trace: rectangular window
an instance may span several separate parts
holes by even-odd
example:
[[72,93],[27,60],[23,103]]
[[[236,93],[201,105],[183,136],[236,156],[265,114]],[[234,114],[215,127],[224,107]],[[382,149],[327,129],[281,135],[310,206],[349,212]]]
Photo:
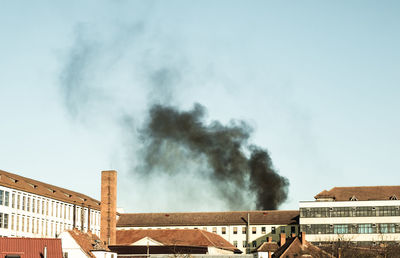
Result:
[[348,225],[333,225],[333,228],[334,234],[346,234],[350,231],[348,229]]
[[22,230],[20,231],[24,232],[25,230],[25,216],[22,216],[22,221],[21,225],[22,223],[21,227],[22,225]]
[[20,209],[20,194],[18,194],[17,197],[17,209]]
[[56,215],[54,216],[58,217],[58,203],[55,203],[55,207]]
[[262,227],[261,229],[261,233],[264,234],[266,234],[266,227]]
[[374,233],[373,230],[372,224],[359,224],[358,227],[358,232],[356,233],[363,234],[369,234]]
[[238,228],[237,227],[233,227],[233,234],[237,234]]
[[25,210],[25,206],[26,198],[27,197],[23,196],[22,201],[22,210]]
[[246,227],[242,227],[242,234],[246,234]]
[[276,227],[272,227],[271,229],[271,233],[274,234],[276,234]]
[[234,242],[233,240],[233,244],[236,248],[238,244],[237,240],[236,239]]
[[217,228],[215,227],[213,227],[212,230],[213,233],[217,233]]
[[12,193],[12,208],[15,208],[15,193]]
[[30,209],[30,197],[27,197],[27,210],[29,213]]
[[19,223],[20,216],[17,215],[16,218],[17,222],[16,220],[16,230],[19,231],[20,230]]
[[9,206],[9,192],[7,191],[5,191],[5,200],[4,204],[5,206]]
[[226,227],[222,227],[222,234],[226,234]]
[[12,213],[11,220],[11,230],[14,230],[14,216]]
[[35,203],[36,201],[33,197],[32,199],[32,211],[33,213],[36,212],[35,207]]
[[27,217],[26,224],[26,232],[30,232],[30,217]]
[[252,241],[252,246],[253,248],[257,247],[257,241]]
[[247,242],[245,241],[243,241],[243,247],[242,245],[243,248],[247,247]]
[[44,216],[45,212],[45,202],[46,201],[42,200],[42,213]]
[[51,216],[53,216],[54,210],[54,201],[52,201],[51,204],[51,209],[50,207],[51,212]]
[[280,233],[285,233],[286,231],[285,232],[285,227],[283,226],[281,226],[280,231]]
[[292,234],[296,233],[296,230],[295,226],[291,226],[291,232]]
[[31,233],[35,233],[35,218],[32,218],[32,222]]
[[257,232],[256,228],[257,227],[252,227],[252,234],[256,234],[256,230]]
[[0,190],[0,205],[3,205],[4,201],[3,202],[4,198],[4,191],[2,190]]
[[8,214],[4,214],[4,228],[7,229],[8,229],[8,225],[9,215]]
[[0,213],[0,228],[4,227],[3,226],[3,213]]

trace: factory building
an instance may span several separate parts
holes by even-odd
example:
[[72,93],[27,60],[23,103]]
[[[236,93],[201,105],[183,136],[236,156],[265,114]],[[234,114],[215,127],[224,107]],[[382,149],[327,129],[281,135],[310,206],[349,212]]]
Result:
[[82,231],[86,232],[90,229],[94,234],[100,235],[100,202],[92,198],[82,194],[11,173],[0,170],[0,236],[13,237],[55,237],[65,230],[76,228]]
[[400,241],[400,199],[400,186],[371,186],[369,187],[335,187],[328,191],[325,190],[315,196],[315,201],[303,201],[299,203],[300,213],[300,219],[301,231],[306,233],[306,240],[315,243],[325,243],[338,240],[349,241],[359,244],[364,244],[368,245],[383,242]]
[[293,210],[286,210],[280,211],[244,211],[222,212],[199,212],[177,213],[122,213],[117,223],[117,230],[144,229],[199,229],[218,234],[244,253],[249,253],[263,243],[267,241],[267,237],[271,237],[272,241],[279,242],[281,232],[289,235],[293,234],[297,235],[299,232],[299,211]]

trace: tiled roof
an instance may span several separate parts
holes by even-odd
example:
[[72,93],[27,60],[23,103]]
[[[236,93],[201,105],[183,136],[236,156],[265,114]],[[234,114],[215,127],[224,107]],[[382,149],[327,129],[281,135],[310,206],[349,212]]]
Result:
[[299,258],[300,257],[318,257],[333,258],[333,256],[327,253],[321,249],[315,246],[307,241],[304,241],[304,244],[302,244],[301,239],[302,238],[296,237],[292,238],[288,238],[283,246],[279,247],[272,255],[273,258],[282,257],[294,257],[294,254],[297,254]]
[[38,195],[73,204],[88,206],[93,209],[100,210],[100,201],[94,199],[86,195],[52,185],[28,178],[17,175],[6,171],[0,170],[0,185],[18,190],[27,192]]
[[279,247],[277,243],[275,242],[265,242],[261,244],[256,250],[258,252],[275,252]]
[[77,229],[72,229],[74,230],[69,230],[67,231],[85,253],[91,257],[95,258],[95,254],[94,256],[91,251],[94,250],[100,250],[109,251],[109,249],[102,243],[97,235],[93,234],[90,232],[84,233],[80,231]]
[[21,257],[28,258],[32,258],[43,257],[44,247],[47,247],[47,257],[56,258],[62,258],[62,250],[61,239],[37,238],[4,238],[0,238],[0,254],[22,254]]
[[329,191],[325,190],[321,192],[314,197],[316,199],[331,198],[337,201],[348,201],[352,199],[361,201],[372,200],[388,200],[400,198],[400,186],[362,186],[360,187],[335,187],[330,190]]
[[230,225],[246,225],[246,223],[243,219],[247,220],[248,214],[250,215],[250,224],[257,225],[279,225],[298,224],[299,210],[274,210],[272,211],[241,211],[219,212],[199,212],[177,213],[122,213],[117,223],[117,227],[145,227],[168,226],[207,226]]
[[116,234],[117,238],[117,245],[129,245],[143,238],[148,237],[152,239],[165,245],[190,246],[217,247],[216,248],[228,250],[235,252],[240,252],[236,247],[220,236],[216,234],[204,230],[196,229],[147,229],[145,230],[117,230]]

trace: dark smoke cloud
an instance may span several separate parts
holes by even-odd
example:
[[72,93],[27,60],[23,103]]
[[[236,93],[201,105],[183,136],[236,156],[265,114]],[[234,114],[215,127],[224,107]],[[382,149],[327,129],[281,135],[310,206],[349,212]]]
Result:
[[[248,141],[252,130],[245,122],[233,122],[229,125],[225,126],[215,121],[207,125],[204,121],[205,108],[199,104],[195,104],[193,109],[189,111],[180,111],[174,107],[159,105],[151,106],[149,118],[145,126],[141,131],[141,136],[144,144],[143,157],[144,166],[141,170],[144,174],[151,173],[174,173],[169,164],[164,162],[166,156],[170,157],[171,145],[176,145],[185,149],[195,156],[204,156],[210,169],[202,172],[218,190],[220,197],[224,199],[230,207],[245,207],[246,196],[243,197],[243,191],[255,196],[257,209],[277,209],[280,204],[286,200],[287,196],[288,180],[278,174],[274,168],[270,157],[266,151],[254,145],[248,146]],[[249,158],[245,153],[246,149],[250,154]],[[178,157],[173,162],[181,162]]]

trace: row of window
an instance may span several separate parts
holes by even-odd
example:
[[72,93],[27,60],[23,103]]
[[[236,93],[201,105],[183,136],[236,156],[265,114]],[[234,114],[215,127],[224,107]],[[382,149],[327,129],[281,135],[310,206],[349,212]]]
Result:
[[[23,195],[19,194],[13,192],[11,196],[11,207],[25,211],[31,212],[44,215],[52,216],[65,219],[72,220],[73,206],[74,205],[64,204],[60,202],[46,200]],[[10,195],[8,191],[0,190],[0,205],[9,206],[9,197]],[[90,219],[91,225],[100,225],[100,213],[91,211],[90,215]],[[78,208],[78,212],[82,210],[82,208]],[[76,219],[79,220],[79,218]]]
[[[216,231],[219,229],[216,227],[212,227],[211,232],[218,234],[227,234],[227,227],[221,227],[221,231],[220,232]],[[258,227],[251,227],[251,233],[256,235],[259,229],[256,228]],[[286,229],[285,226],[281,226],[283,227],[279,227],[279,233],[286,233]],[[263,234],[267,234],[266,227],[262,226],[261,229],[260,233]],[[241,234],[246,234],[247,232],[247,227],[241,227]],[[276,234],[277,232],[277,230],[275,226],[274,226],[272,227],[271,228],[271,234]],[[234,234],[238,234],[238,227],[233,227],[232,229],[232,233]],[[290,231],[291,233],[295,233],[296,232],[296,228],[295,226],[291,226]],[[209,229],[206,227],[201,228],[206,231]]]
[[[251,246],[254,248],[258,247],[257,246],[257,241],[253,240],[255,241],[252,241]],[[242,247],[245,248],[247,247],[247,241],[243,240],[245,241],[242,241]],[[236,241],[233,241],[233,245],[236,247],[238,247],[238,241],[234,240]]]
[[370,224],[365,224],[321,224],[301,225],[301,231],[307,234],[367,234],[380,233],[384,234],[389,233],[400,233],[400,228],[399,224],[390,223]]
[[371,206],[366,207],[333,207],[311,208],[300,208],[300,217],[303,218],[329,217],[363,217],[384,216],[400,216],[400,206],[379,206],[375,207]]

